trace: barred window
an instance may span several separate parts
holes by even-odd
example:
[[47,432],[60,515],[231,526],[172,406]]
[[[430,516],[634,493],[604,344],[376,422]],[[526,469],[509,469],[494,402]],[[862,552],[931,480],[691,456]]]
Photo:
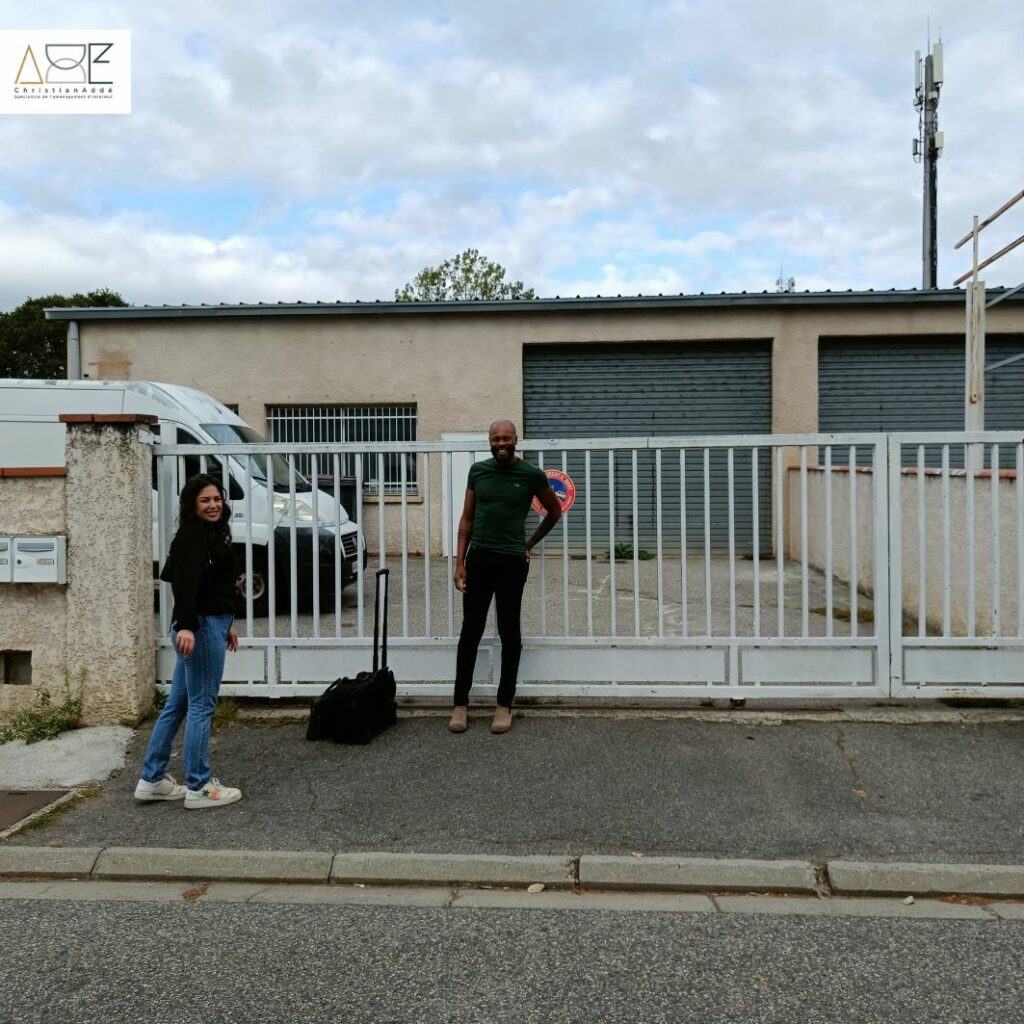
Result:
[[[280,443],[348,443],[398,441],[414,442],[417,436],[417,412],[415,404],[389,405],[295,405],[267,406],[267,421],[270,440]],[[407,492],[416,493],[416,458],[414,453],[387,453],[379,461],[377,454],[362,455],[362,480],[367,493],[401,494],[401,458],[405,458]],[[296,468],[308,477],[312,471],[310,455],[300,454],[296,456]],[[346,454],[342,459],[342,474],[356,476],[356,456]],[[317,468],[322,481],[333,473],[333,460],[321,460]],[[379,478],[379,465],[383,462],[383,482]]]

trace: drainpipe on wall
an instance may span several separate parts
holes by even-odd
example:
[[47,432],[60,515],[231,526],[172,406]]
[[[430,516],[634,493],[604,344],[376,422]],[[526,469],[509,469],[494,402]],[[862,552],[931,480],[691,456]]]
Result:
[[67,335],[67,379],[72,380],[81,379],[81,355],[78,322],[73,320],[68,322]]

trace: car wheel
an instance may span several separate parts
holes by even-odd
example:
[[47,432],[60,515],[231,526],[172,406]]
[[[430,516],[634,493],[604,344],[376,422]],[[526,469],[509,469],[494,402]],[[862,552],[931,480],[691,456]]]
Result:
[[[251,591],[254,615],[262,617],[267,615],[269,606],[268,599],[267,561],[265,552],[253,548],[252,563]],[[246,615],[246,605],[250,590],[250,581],[246,573],[245,552],[244,547],[236,550],[235,562],[236,566],[236,580],[235,587],[238,600],[238,615],[242,616]]]

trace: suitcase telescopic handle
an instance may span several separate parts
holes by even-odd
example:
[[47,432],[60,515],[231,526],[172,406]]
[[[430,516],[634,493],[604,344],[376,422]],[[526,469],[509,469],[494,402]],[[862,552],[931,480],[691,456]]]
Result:
[[[374,650],[373,655],[373,671],[377,672],[378,668],[387,669],[388,604],[388,587],[390,570],[386,568],[376,570],[375,580]],[[383,603],[383,616],[380,612]],[[381,618],[384,622],[381,630]]]

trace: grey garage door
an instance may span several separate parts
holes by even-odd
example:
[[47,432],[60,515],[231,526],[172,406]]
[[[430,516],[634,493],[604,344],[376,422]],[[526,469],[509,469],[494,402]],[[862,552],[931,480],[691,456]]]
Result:
[[[965,345],[963,335],[908,339],[904,336],[861,338],[842,337],[822,338],[819,345],[819,429],[823,432],[874,431],[878,432],[960,430],[964,429]],[[1024,428],[1024,360],[986,374],[986,428],[992,430],[1019,430]],[[990,335],[987,339],[986,364],[1024,352],[1024,335]],[[963,447],[950,449],[951,464],[963,467]],[[937,466],[941,458],[940,449],[927,449],[927,464]],[[1000,463],[1010,467],[1015,456],[1012,451],[1000,452]],[[912,449],[904,450],[904,459],[910,463],[916,458]]]
[[[771,340],[737,342],[542,345],[524,346],[524,433],[526,437],[565,438],[749,434],[771,432]],[[595,550],[609,538],[609,494],[615,489],[615,541],[630,541],[632,536],[632,465],[629,453],[620,453],[610,474],[606,453],[591,462],[591,503]],[[736,450],[734,470],[737,551],[749,554],[753,537],[752,468],[749,450]],[[704,542],[704,481],[702,452],[690,450],[686,463],[686,546],[700,548]],[[638,455],[638,530],[640,545],[652,551],[656,543],[656,489],[654,453],[643,452]],[[716,550],[725,550],[728,542],[727,460],[725,450],[712,451],[710,467],[711,543]],[[663,545],[678,549],[680,541],[680,469],[678,455],[665,453],[662,468]],[[771,478],[768,451],[763,449],[759,461],[759,534],[764,551],[770,547]],[[585,535],[582,455],[570,454],[569,472],[578,488],[577,505],[567,522],[572,544],[582,546]]]

